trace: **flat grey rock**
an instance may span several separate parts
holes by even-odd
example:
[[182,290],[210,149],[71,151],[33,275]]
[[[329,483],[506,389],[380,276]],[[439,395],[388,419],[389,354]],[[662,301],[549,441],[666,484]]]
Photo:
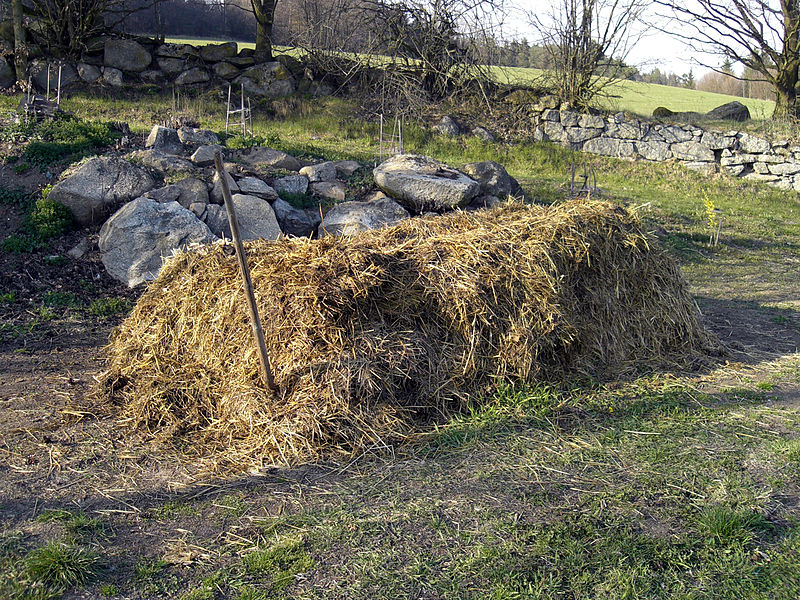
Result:
[[365,231],[394,225],[410,217],[409,213],[399,204],[390,198],[384,198],[371,202],[344,202],[337,205],[326,214],[319,227],[319,233],[320,237],[331,235],[336,236],[357,235]]
[[480,193],[480,184],[462,173],[428,157],[407,154],[392,157],[374,169],[373,173],[376,185],[388,196],[395,199],[406,208],[417,213],[428,210],[443,211],[465,206]]
[[177,130],[178,137],[181,143],[192,146],[203,145],[212,145],[219,144],[220,142],[217,134],[209,130],[184,126]]
[[277,192],[270,186],[262,180],[252,176],[248,176],[240,179],[237,182],[239,189],[242,194],[258,196],[259,197],[266,200],[274,200],[278,198]]
[[215,162],[214,156],[216,152],[220,152],[224,160],[224,149],[218,144],[212,144],[210,145],[203,145],[197,148],[190,158],[191,161],[197,165],[202,167],[209,166],[213,166]]
[[249,150],[239,153],[240,160],[245,164],[254,167],[265,167],[275,169],[284,169],[288,171],[299,171],[302,166],[297,159],[284,152],[264,147],[255,147]]

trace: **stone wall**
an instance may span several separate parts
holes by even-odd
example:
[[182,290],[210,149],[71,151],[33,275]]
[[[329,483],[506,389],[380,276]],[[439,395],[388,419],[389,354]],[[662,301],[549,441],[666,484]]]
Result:
[[[239,50],[235,42],[197,46],[174,43],[159,44],[147,39],[105,38],[84,54],[78,63],[62,63],[61,76],[62,88],[69,89],[88,84],[116,87],[131,85],[153,84],[165,87],[206,85],[211,86],[243,85],[248,95],[268,97],[282,97],[297,90],[321,93],[327,92],[307,80],[303,80],[303,66],[295,59],[285,56],[273,61],[257,63],[252,48]],[[40,59],[31,61],[30,75],[38,90],[46,90],[48,85],[48,64],[50,64],[49,86],[54,91],[57,85],[58,67],[54,62]],[[0,84],[13,85],[13,77],[3,77]]]
[[645,121],[618,113],[612,116],[590,115],[563,110],[546,109],[534,114],[535,139],[542,141],[551,141],[579,151],[620,158],[666,161],[672,160],[704,173],[723,172],[735,177],[766,183],[781,189],[800,191],[800,147],[785,140],[773,141],[738,131],[718,132],[704,129],[695,125],[683,125]]

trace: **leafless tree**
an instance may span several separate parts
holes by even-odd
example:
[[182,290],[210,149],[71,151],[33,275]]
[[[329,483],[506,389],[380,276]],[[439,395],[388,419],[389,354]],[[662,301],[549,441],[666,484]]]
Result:
[[49,56],[67,56],[78,59],[85,50],[91,39],[114,30],[135,12],[152,8],[154,0],[143,3],[134,3],[127,0],[24,0],[24,8],[27,19],[28,32],[35,41],[47,51]]
[[[669,16],[681,27],[669,27],[670,31],[697,51],[719,55],[741,64],[755,72],[775,88],[776,104],[773,117],[798,117],[797,93],[800,65],[800,0],[693,0],[689,2],[681,0],[655,0],[655,3],[669,9]],[[713,65],[705,65],[717,71],[720,67]]]
[[587,108],[598,94],[602,93],[622,75],[625,68],[624,61],[632,47],[642,37],[638,24],[646,5],[645,0],[557,0],[547,14],[529,14],[529,21],[538,34],[538,43],[548,51],[553,68],[544,76],[546,81],[562,101],[576,108]]

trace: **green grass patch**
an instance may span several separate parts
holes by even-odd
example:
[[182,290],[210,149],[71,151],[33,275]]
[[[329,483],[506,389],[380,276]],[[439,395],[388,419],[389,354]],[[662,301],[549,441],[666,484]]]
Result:
[[64,592],[90,582],[95,576],[99,568],[100,560],[98,555],[85,547],[62,541],[54,541],[30,551],[21,561],[18,568],[5,583],[5,590],[9,598],[17,598],[21,600],[48,600],[60,597]]
[[300,541],[288,539],[266,549],[258,549],[246,555],[243,560],[245,572],[250,575],[267,578],[272,589],[277,592],[282,592],[295,581],[295,575],[307,572],[313,567],[313,562]]
[[98,317],[107,319],[125,315],[132,309],[132,305],[128,299],[121,297],[109,297],[94,300],[88,305],[87,312],[90,314]]
[[82,120],[74,117],[66,116],[50,120],[10,123],[0,135],[0,140],[15,143],[27,143],[21,157],[26,162],[42,168],[66,159],[73,161],[110,145],[121,136],[107,123]]

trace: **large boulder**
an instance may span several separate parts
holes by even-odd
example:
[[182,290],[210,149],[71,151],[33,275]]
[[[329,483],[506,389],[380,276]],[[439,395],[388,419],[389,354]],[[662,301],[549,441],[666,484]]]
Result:
[[219,62],[237,55],[237,42],[226,42],[219,44],[210,44],[199,47],[199,53],[201,58],[207,62]]
[[151,55],[142,45],[135,41],[131,40],[116,38],[108,38],[105,40],[104,53],[104,65],[124,71],[138,73],[143,71],[149,66],[152,61]]
[[154,125],[149,134],[145,142],[145,147],[160,151],[169,154],[181,154],[183,151],[183,146],[175,129]]
[[709,119],[720,120],[729,120],[741,122],[750,120],[751,116],[748,107],[737,101],[733,101],[717,107],[708,112],[705,116]]
[[253,195],[234,194],[232,197],[240,230],[241,237],[243,241],[262,239],[276,240],[282,233],[274,212],[269,202]]
[[98,245],[102,256],[102,261],[110,275],[131,287],[155,279],[165,260],[175,251],[195,243],[206,244],[214,241],[218,238],[190,211],[175,202],[161,203],[141,196],[120,208],[101,228]]
[[10,63],[0,55],[0,88],[7,88],[12,86],[16,83],[16,79],[14,70]]
[[480,185],[469,177],[431,158],[422,156],[405,154],[391,157],[373,170],[375,183],[382,191],[399,202],[406,208],[415,212],[423,212],[428,210],[443,211],[465,206],[480,193]]
[[237,86],[243,84],[246,92],[254,95],[274,98],[289,95],[295,91],[295,81],[283,65],[277,61],[259,64],[247,69],[233,81]]
[[49,198],[70,208],[77,224],[84,226],[101,223],[106,217],[122,203],[142,195],[154,187],[155,182],[148,172],[122,159],[114,157],[100,157],[89,160],[75,172],[56,184],[51,190]]
[[409,213],[399,204],[390,198],[381,198],[375,201],[363,202],[352,201],[338,204],[326,214],[319,228],[320,238],[329,235],[337,236],[350,235],[356,235],[368,230],[394,225],[410,217]]
[[481,194],[491,196],[503,197],[516,193],[520,187],[518,183],[510,176],[502,165],[494,161],[484,161],[465,165],[461,171],[480,184]]

